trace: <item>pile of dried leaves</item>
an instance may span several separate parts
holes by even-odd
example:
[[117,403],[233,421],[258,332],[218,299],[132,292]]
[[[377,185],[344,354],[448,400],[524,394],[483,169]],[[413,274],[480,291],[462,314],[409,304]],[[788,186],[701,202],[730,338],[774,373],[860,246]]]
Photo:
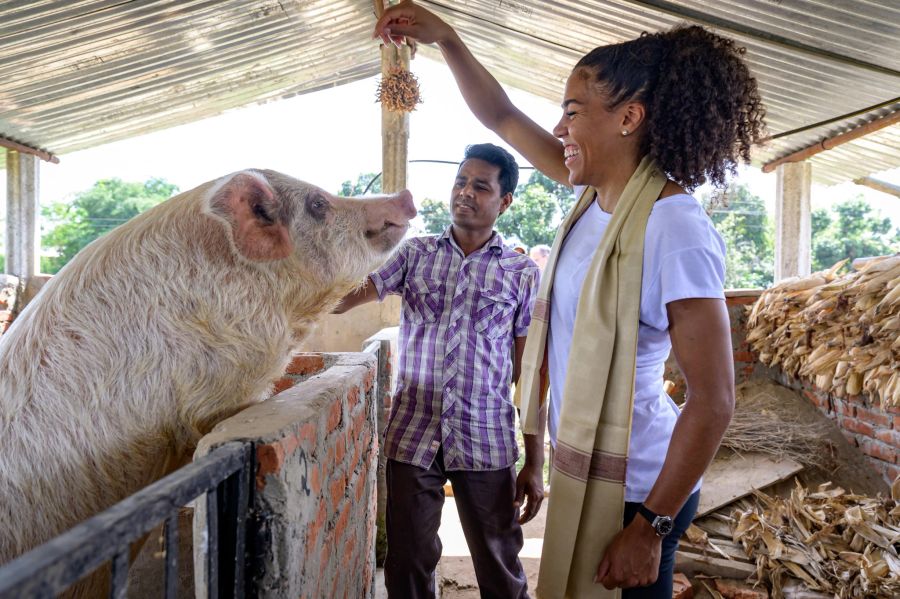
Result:
[[864,391],[871,396],[880,398],[882,407],[900,406],[900,254],[868,260],[858,269],[841,276],[837,274],[847,261],[842,261],[830,269],[799,279],[787,280],[767,290],[752,307],[748,321],[748,340],[764,364],[779,368],[787,374],[811,379],[818,388],[840,397],[856,395]]
[[824,469],[829,468],[833,458],[826,439],[826,425],[822,422],[805,422],[797,417],[786,417],[783,400],[765,390],[738,388],[734,414],[721,444],[739,453],[760,452],[781,458],[788,457],[805,466],[816,466]]
[[756,491],[756,506],[732,513],[735,522],[734,541],[741,543],[749,556],[756,560],[757,578],[770,582],[774,597],[781,597],[783,586],[793,577],[801,580],[810,589],[825,592],[840,598],[900,597],[900,508],[896,500],[900,487],[899,478],[894,490],[894,499],[874,498],[850,494],[839,488],[829,488],[830,484],[821,485],[816,492],[810,492],[798,483],[789,499],[773,498]]

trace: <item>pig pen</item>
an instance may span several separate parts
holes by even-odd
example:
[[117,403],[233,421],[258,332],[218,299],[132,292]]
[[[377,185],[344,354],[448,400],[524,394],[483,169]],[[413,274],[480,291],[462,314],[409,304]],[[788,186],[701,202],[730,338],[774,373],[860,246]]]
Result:
[[[379,419],[391,388],[389,337],[368,339],[362,352],[299,354],[293,359],[272,398],[249,407],[221,423],[201,439],[194,455],[195,463],[219,449],[249,446],[251,454],[251,480],[242,577],[247,596],[274,597],[370,597],[374,596],[376,523],[378,511]],[[178,513],[178,582],[166,581],[165,531],[161,526],[153,530],[140,553],[131,560],[127,583],[129,597],[166,597],[173,587],[177,596],[217,596],[231,591],[221,587],[216,570],[210,572],[210,549],[205,502],[202,497]],[[56,576],[45,567],[26,576],[39,584],[42,575]],[[3,593],[5,572],[0,567],[0,597]],[[88,543],[113,542],[105,539],[86,539]],[[43,552],[49,544],[36,548],[33,553]],[[160,482],[181,474],[181,469]],[[14,577],[22,580],[21,568]]]

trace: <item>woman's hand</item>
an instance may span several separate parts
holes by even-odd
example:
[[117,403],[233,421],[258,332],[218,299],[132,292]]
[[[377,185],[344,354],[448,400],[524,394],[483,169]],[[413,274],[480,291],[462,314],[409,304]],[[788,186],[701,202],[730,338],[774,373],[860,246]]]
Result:
[[376,24],[372,38],[380,37],[386,45],[392,43],[398,46],[403,43],[405,36],[423,43],[439,43],[446,40],[454,34],[451,27],[434,14],[420,6],[416,5],[410,0],[406,0],[395,6],[388,8]]
[[637,514],[630,524],[617,534],[608,546],[599,564],[594,581],[601,584],[608,589],[641,587],[653,584],[658,578],[662,540],[643,517]]

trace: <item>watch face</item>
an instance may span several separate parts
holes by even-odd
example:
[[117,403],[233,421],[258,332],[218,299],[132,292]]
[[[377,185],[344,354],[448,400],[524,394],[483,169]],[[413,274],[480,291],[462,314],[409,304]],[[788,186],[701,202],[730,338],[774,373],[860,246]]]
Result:
[[659,536],[666,536],[671,532],[673,527],[673,523],[671,517],[665,516],[660,516],[655,523],[655,530]]

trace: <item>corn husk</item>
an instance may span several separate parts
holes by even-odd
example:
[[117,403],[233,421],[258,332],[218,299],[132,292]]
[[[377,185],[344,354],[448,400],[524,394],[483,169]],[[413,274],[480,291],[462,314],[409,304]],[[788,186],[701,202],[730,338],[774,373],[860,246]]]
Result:
[[900,254],[868,260],[859,269],[838,275],[846,260],[827,270],[806,277],[786,280],[765,291],[750,309],[747,340],[765,365],[778,368],[790,375],[802,377],[839,398],[864,393],[879,400],[882,408],[900,406],[900,279]]
[[842,599],[900,596],[900,509],[894,499],[874,498],[848,493],[827,483],[812,492],[797,483],[789,498],[783,499],[756,492],[754,505],[732,512],[734,542],[742,544],[748,556],[756,560],[758,578],[767,582],[776,598],[783,596],[781,589],[793,579],[801,581],[807,588],[827,593]]

